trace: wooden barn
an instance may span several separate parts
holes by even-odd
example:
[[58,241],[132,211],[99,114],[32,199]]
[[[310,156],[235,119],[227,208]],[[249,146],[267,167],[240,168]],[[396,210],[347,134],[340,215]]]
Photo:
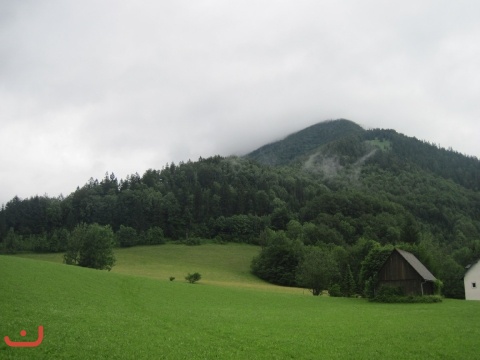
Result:
[[433,295],[435,290],[434,283],[436,279],[431,273],[413,254],[403,250],[398,249],[394,249],[380,269],[378,273],[378,279],[376,287],[376,291],[382,286],[401,287],[404,291],[405,295]]
[[467,266],[466,268],[467,270],[464,276],[465,296],[466,300],[480,300],[480,260],[475,263]]

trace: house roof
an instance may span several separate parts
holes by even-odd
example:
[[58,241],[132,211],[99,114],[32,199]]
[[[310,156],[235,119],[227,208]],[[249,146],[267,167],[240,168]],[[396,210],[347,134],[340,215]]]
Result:
[[424,280],[433,281],[437,280],[436,279],[435,277],[413,254],[403,250],[397,249],[395,249],[414,269]]
[[466,267],[465,265],[465,273],[464,277],[477,263],[480,263],[480,259],[472,263],[467,265]]
[[472,262],[472,263],[467,265],[466,267],[465,265],[465,268],[467,271],[471,269],[470,268],[474,267],[477,263],[480,263],[480,259],[476,259],[478,260]]

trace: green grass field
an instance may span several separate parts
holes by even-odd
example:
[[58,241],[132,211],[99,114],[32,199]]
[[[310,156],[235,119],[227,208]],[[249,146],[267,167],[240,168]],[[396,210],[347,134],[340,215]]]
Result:
[[[12,348],[0,341],[0,359],[48,359],[108,359],[187,359],[409,359],[478,359],[478,341],[480,337],[480,302],[448,300],[438,304],[378,304],[359,299],[314,297],[298,289],[294,291],[265,284],[248,274],[248,265],[257,248],[239,245],[204,245],[197,247],[165,246],[132,248],[117,251],[117,266],[110,272],[87,269],[60,264],[58,255],[30,255],[30,259],[11,256],[0,256],[0,337],[8,336],[15,341],[35,341],[38,324],[45,328],[44,342],[37,348]],[[186,272],[200,272],[205,279],[193,285],[182,280]],[[28,335],[21,339],[19,332],[24,328]],[[170,283],[168,276],[174,276],[178,279]]]
[[[121,274],[132,275],[167,281],[171,276],[175,277],[175,281],[183,281],[187,273],[199,272],[202,276],[201,284],[213,284],[225,286],[244,287],[268,289],[272,291],[291,292],[303,292],[298,289],[275,286],[259,279],[250,273],[250,265],[252,258],[258,254],[260,250],[258,246],[231,243],[226,245],[210,244],[199,246],[190,246],[175,244],[168,244],[160,246],[144,246],[116,249],[115,254],[117,261],[111,272]],[[23,254],[18,256],[32,259],[43,260],[59,263],[63,262],[63,254]]]

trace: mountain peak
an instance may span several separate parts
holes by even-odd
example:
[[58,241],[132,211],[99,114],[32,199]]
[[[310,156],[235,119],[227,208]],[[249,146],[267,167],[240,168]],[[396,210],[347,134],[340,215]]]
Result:
[[288,136],[282,140],[263,146],[245,156],[262,164],[273,166],[284,166],[302,163],[305,170],[323,175],[327,177],[335,177],[341,174],[343,169],[348,169],[358,175],[364,166],[368,163],[373,163],[382,168],[397,171],[401,168],[411,172],[415,168],[453,181],[469,189],[478,190],[480,186],[480,160],[474,157],[466,156],[452,150],[447,150],[413,137],[409,137],[390,129],[375,129],[365,130],[359,125],[349,120],[343,119],[337,119],[318,123]]
[[328,143],[350,135],[363,133],[365,130],[359,125],[349,120],[343,119],[336,119],[322,122],[315,124],[295,133],[289,135],[284,139],[265,145],[245,156],[260,163],[271,165],[287,165],[299,157],[307,155],[318,148]]

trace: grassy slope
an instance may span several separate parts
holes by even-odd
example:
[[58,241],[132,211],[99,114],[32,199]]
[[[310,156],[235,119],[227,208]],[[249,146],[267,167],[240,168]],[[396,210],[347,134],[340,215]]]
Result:
[[[183,281],[156,280],[151,278],[124,275],[17,257],[0,256],[0,336],[8,335],[14,340],[20,341],[19,331],[24,329],[32,336],[39,324],[45,326],[45,339],[38,348],[10,348],[0,341],[0,358],[166,358],[170,359],[193,358],[223,359],[230,358],[304,358],[411,359],[440,358],[445,359],[476,358],[479,336],[480,302],[447,300],[440,304],[373,304],[360,299],[341,299],[245,288],[218,286],[206,283],[191,285]],[[135,248],[126,250],[134,252],[139,250]],[[141,255],[145,262],[147,255]],[[35,338],[27,336],[27,341]]]
[[[232,243],[226,245],[208,244],[200,246],[191,246],[172,244],[157,246],[142,246],[130,248],[116,249],[115,254],[117,260],[112,272],[116,273],[146,277],[161,280],[168,280],[170,276],[175,277],[176,281],[184,281],[184,277],[189,273],[199,272],[202,276],[201,282],[205,284],[215,284],[228,286],[261,288],[279,291],[298,292],[302,290],[291,288],[281,288],[262,281],[250,273],[250,265],[252,258],[259,253],[259,246]],[[21,257],[63,263],[63,254],[22,254]]]

